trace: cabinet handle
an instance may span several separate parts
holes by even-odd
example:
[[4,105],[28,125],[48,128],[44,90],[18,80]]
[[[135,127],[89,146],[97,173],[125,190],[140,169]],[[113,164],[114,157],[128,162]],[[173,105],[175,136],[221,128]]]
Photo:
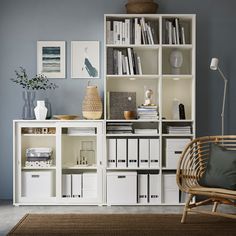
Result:
[[32,178],[39,178],[41,176],[37,175],[31,175]]
[[126,176],[118,176],[118,178],[126,178]]

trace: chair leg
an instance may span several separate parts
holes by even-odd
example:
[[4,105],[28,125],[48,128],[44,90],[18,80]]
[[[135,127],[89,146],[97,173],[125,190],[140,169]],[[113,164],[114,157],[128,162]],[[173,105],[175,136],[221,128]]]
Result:
[[188,199],[185,205],[182,217],[181,222],[181,223],[185,223],[186,218],[188,210],[189,204],[192,199],[193,195],[191,194],[190,194]]
[[219,203],[218,202],[214,202],[212,210],[212,212],[216,212],[217,208]]

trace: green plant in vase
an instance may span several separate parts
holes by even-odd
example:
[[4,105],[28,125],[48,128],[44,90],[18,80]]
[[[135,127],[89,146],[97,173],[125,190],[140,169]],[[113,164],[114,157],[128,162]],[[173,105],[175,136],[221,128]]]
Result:
[[[57,88],[58,86],[54,83],[50,82],[46,76],[42,74],[35,75],[34,77],[30,78],[28,76],[26,71],[27,70],[20,66],[19,70],[15,70],[16,78],[11,78],[12,81],[22,87],[24,90],[22,95],[23,95],[24,104],[22,112],[22,118],[25,119],[33,119],[35,118],[34,113],[34,103],[36,95],[35,91],[42,90],[53,90]],[[45,106],[49,105],[48,110],[51,110],[49,102],[47,105],[47,101]]]

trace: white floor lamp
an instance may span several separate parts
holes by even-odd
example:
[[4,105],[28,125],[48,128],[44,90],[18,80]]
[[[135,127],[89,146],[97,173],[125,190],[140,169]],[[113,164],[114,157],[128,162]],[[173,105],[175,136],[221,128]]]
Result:
[[228,81],[220,69],[218,65],[219,63],[219,59],[217,58],[212,58],[210,66],[211,71],[212,70],[218,70],[220,74],[224,81],[224,92],[223,96],[222,111],[221,115],[222,121],[222,137],[224,134],[224,119],[225,103],[226,97],[227,87],[227,83]]

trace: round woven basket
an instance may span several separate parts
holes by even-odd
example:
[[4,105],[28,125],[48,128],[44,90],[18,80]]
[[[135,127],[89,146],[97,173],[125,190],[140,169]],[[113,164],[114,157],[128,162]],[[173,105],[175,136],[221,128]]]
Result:
[[158,4],[153,2],[131,2],[126,4],[126,9],[128,14],[154,14],[156,13],[158,8]]

